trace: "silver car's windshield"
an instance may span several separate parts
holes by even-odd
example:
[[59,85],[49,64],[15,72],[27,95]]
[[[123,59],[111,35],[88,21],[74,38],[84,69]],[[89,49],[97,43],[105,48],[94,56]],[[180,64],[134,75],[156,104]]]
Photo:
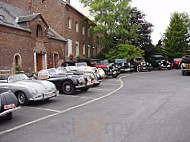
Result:
[[55,75],[59,74],[58,73],[56,69],[54,68],[50,68],[52,69],[47,69],[48,72],[50,76]]
[[66,70],[69,71],[77,71],[78,70],[77,67],[73,66],[70,66],[66,67]]
[[127,62],[127,59],[117,59],[114,61],[118,62],[122,62],[120,63]]
[[79,63],[75,63],[76,67],[87,67],[87,63],[86,62],[83,62]]
[[17,82],[18,81],[30,79],[24,74],[16,74],[14,75],[13,75],[8,78],[8,82]]
[[66,67],[61,67],[57,68],[57,73],[60,74],[66,74],[67,72],[67,71]]

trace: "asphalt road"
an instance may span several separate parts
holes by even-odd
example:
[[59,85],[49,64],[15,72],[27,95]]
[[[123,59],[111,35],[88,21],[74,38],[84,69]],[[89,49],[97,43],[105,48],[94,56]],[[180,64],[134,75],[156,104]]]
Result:
[[45,102],[41,102],[33,103],[29,106],[25,106],[14,113],[13,120],[7,122],[4,118],[0,118],[0,142],[190,142],[190,94],[190,76],[182,76],[180,70],[163,70],[159,71],[121,74],[116,80],[112,78],[104,80],[100,86],[91,89],[87,92],[79,93],[75,95],[64,95],[62,94],[58,97]]

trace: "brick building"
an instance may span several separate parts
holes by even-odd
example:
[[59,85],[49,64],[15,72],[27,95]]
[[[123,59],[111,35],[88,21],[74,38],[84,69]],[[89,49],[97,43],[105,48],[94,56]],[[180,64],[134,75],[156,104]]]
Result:
[[96,39],[99,38],[95,35],[94,35],[88,30],[90,26],[88,20],[85,16],[70,5],[70,0],[65,0],[67,1],[61,0],[16,0],[18,1],[10,0],[0,0],[2,1],[29,12],[32,13],[41,13],[43,16],[48,25],[49,25],[63,37],[68,41],[66,45],[66,57],[64,58],[68,59],[68,56],[72,53],[76,56],[80,55],[81,58],[90,57],[97,54],[99,50],[101,49],[97,48]]
[[44,19],[41,14],[32,14],[20,9],[8,4],[4,3],[0,1],[0,69],[12,69],[15,73],[16,66],[19,65],[23,67],[23,69],[26,73],[30,73],[44,69],[52,67],[56,67],[60,65],[63,61],[65,57],[65,53],[66,45],[67,40],[61,36],[52,29],[47,23]]

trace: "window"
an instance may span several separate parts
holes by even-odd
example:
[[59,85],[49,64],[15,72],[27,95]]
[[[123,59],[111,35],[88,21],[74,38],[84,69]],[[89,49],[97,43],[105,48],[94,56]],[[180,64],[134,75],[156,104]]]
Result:
[[71,22],[72,24],[72,21],[70,17],[68,17],[68,27],[70,30],[72,26]]
[[90,47],[92,46],[88,45],[88,57],[90,57],[90,50],[91,52]]
[[85,35],[85,28],[86,27],[82,26],[82,34]]
[[83,50],[83,55],[85,55],[86,51],[85,45],[84,43],[82,48]]
[[76,32],[78,32],[78,22],[76,22],[75,25]]
[[71,53],[72,55],[72,40],[68,39],[68,57]]
[[74,43],[76,44],[76,57],[79,56],[79,42]]
[[90,37],[91,32],[89,28],[88,31],[88,37]]
[[42,27],[39,25],[37,25],[36,30],[36,37],[42,37]]

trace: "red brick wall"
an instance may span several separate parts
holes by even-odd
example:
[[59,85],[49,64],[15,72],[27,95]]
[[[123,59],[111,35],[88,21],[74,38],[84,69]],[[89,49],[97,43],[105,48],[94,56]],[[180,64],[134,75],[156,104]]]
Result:
[[[43,17],[46,21],[50,27],[51,27],[62,36],[67,39],[71,39],[72,41],[73,51],[74,55],[76,53],[75,48],[75,42],[77,41],[79,42],[80,54],[81,57],[87,57],[88,49],[87,50],[88,45],[91,45],[91,47],[97,43],[95,42],[96,38],[91,38],[94,36],[88,37],[88,30],[87,32],[88,26],[89,28],[88,22],[85,18],[85,17],[69,6],[67,5],[62,4],[57,0],[45,0],[43,4],[41,0],[32,0],[32,12],[37,13],[41,13]],[[10,0],[2,0],[2,1],[10,4],[26,11],[29,11],[29,0],[16,0],[18,1]],[[72,29],[68,29],[68,18],[69,16],[72,20]],[[86,56],[82,56],[82,45],[85,44],[86,50]],[[79,31],[78,34],[75,30],[75,22],[77,21],[79,25]],[[82,35],[82,25],[85,25],[85,35]],[[91,56],[92,54],[92,49],[91,51]]]
[[[58,60],[63,63],[65,52],[65,42],[47,38],[47,30],[48,28],[42,20],[40,16],[37,17],[37,18],[27,24],[27,27],[30,28],[31,32],[28,32],[7,27],[3,26],[0,26],[0,69],[11,69],[12,67],[14,55],[17,53],[21,55],[22,61],[22,65],[25,72],[26,73],[32,73],[34,70],[34,51],[43,51],[47,53],[47,67],[49,68],[53,67],[53,53],[57,53],[59,56]],[[43,36],[38,38],[37,36],[36,38],[36,27],[37,25],[41,25],[43,34],[42,33]]]
[[30,38],[30,33],[28,32],[23,32],[19,30],[16,30],[11,28],[0,26],[0,41],[4,44],[0,44],[0,57],[1,55],[0,62],[0,69],[11,69],[13,61],[14,56],[17,52],[18,53],[21,55],[23,68],[26,72],[32,72],[34,68],[33,59],[33,47],[34,39]]

